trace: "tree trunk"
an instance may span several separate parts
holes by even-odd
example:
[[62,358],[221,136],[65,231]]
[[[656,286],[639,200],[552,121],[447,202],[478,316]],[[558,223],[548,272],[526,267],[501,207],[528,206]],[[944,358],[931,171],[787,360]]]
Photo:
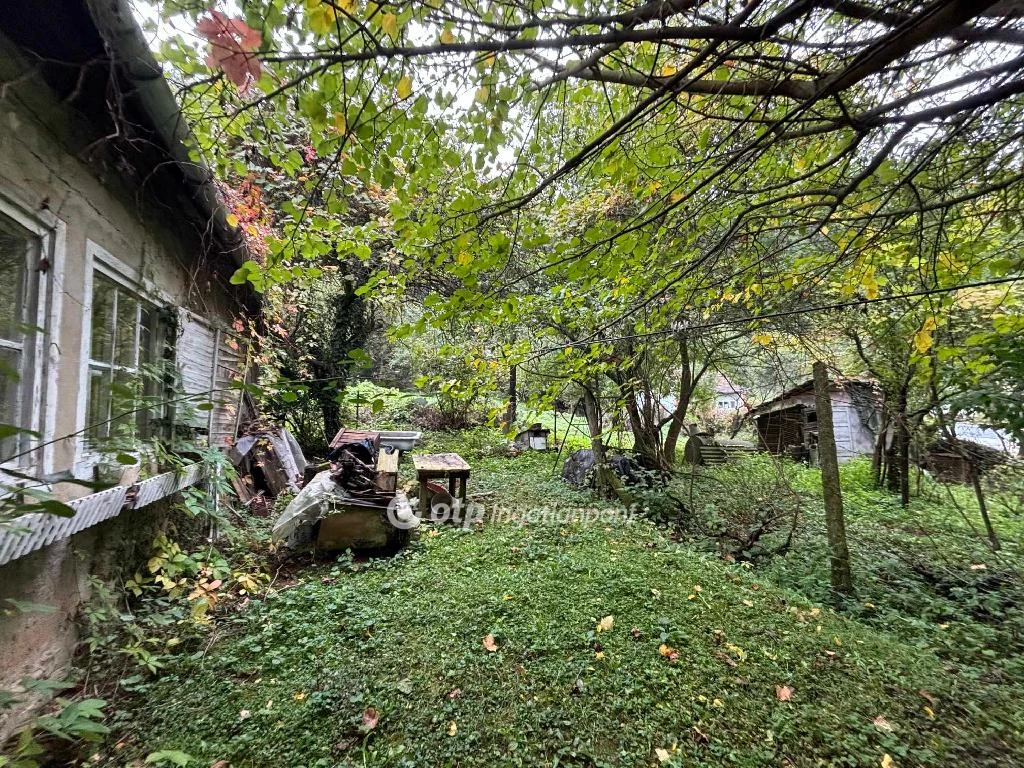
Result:
[[997,535],[988,512],[986,502],[980,480],[980,474],[977,468],[967,458],[970,477],[986,532],[990,544],[990,548],[995,552],[999,551],[1001,547],[1000,541]]
[[506,431],[511,434],[515,431],[516,418],[517,412],[517,394],[516,390],[517,384],[517,365],[510,366],[508,391],[508,402],[505,419]]
[[694,387],[693,376],[690,365],[690,357],[686,339],[682,336],[679,340],[680,358],[680,370],[679,389],[677,393],[677,405],[667,429],[664,442],[663,453],[670,468],[675,462],[678,439],[683,430],[685,417]]
[[595,462],[594,475],[595,493],[602,497],[617,497],[629,504],[628,496],[623,493],[621,483],[609,464],[607,460],[607,451],[603,439],[603,428],[599,396],[599,390],[595,384],[593,388],[586,386],[582,386],[584,404]]
[[905,507],[909,506],[910,494],[909,457],[910,444],[907,417],[907,387],[905,384],[900,391],[898,406],[899,413],[898,418],[898,440],[899,486],[901,505]]
[[818,361],[813,366],[818,432],[818,454],[821,471],[826,523],[830,551],[831,569],[831,583],[833,591],[839,594],[850,594],[853,590],[849,553],[847,544],[831,403],[828,376],[825,363]]

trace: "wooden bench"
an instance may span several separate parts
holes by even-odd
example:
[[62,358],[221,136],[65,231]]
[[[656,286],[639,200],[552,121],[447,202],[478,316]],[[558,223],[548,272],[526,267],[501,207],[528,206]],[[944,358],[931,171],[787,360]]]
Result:
[[[453,453],[414,455],[413,462],[419,485],[419,507],[418,514],[422,517],[429,515],[430,494],[428,484],[430,480],[447,479],[449,492],[453,498],[458,498],[463,506],[466,501],[468,480],[470,475],[470,466],[460,455]],[[456,497],[457,486],[459,491]]]

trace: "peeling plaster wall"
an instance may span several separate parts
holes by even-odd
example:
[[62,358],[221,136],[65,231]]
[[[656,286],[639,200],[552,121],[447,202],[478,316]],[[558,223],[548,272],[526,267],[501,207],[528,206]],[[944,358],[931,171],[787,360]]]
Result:
[[[0,200],[61,233],[61,255],[44,275],[49,287],[60,298],[60,322],[48,328],[43,341],[54,373],[44,399],[55,406],[44,440],[72,434],[81,429],[82,353],[87,268],[87,243],[91,241],[159,287],[172,306],[185,307],[225,328],[230,324],[233,301],[200,265],[200,244],[193,228],[175,219],[175,211],[144,204],[126,169],[105,167],[75,150],[74,128],[82,119],[55,102],[40,97],[42,86],[29,78],[8,87],[0,100]],[[88,574],[120,568],[133,571],[145,554],[157,527],[166,519],[167,505],[156,504],[143,511],[126,514],[0,567],[0,607],[5,597],[52,607],[52,612],[0,612],[0,689],[11,688],[24,676],[57,677],[67,668],[77,639],[74,618],[88,591]],[[51,470],[57,472],[73,468],[77,438],[67,438],[54,445]],[[7,712],[0,719],[0,742],[12,730],[18,719]],[[84,493],[80,486],[64,484],[55,489],[66,498]],[[0,63],[0,79],[7,79],[9,59]],[[0,59],[5,59],[5,45],[0,38]]]

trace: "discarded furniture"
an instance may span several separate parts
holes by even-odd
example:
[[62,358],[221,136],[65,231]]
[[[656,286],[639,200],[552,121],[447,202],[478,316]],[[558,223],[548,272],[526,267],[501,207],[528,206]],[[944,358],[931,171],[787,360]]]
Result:
[[717,439],[708,434],[698,434],[690,437],[684,448],[684,457],[687,462],[698,466],[723,464],[741,455],[750,454],[757,452],[757,447],[753,442],[740,440]]
[[429,454],[412,456],[419,486],[419,504],[418,511],[421,517],[429,514],[430,509],[431,491],[428,484],[430,480],[448,479],[448,492],[453,499],[457,497],[462,505],[466,503],[467,485],[471,469],[469,464],[460,456],[454,453],[443,453],[441,454]]
[[546,450],[548,446],[548,437],[550,430],[543,428],[540,423],[535,423],[515,436],[514,443],[521,448],[533,450]]
[[380,432],[342,428],[332,440],[328,450],[329,467],[314,476],[285,509],[274,526],[273,538],[295,548],[315,547],[322,550],[396,548],[405,544],[418,523],[406,497],[397,487],[401,450],[385,443]]

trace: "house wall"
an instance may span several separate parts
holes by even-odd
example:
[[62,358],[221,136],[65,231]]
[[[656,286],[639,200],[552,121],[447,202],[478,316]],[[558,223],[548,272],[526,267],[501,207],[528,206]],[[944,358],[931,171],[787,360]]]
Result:
[[[36,426],[43,434],[42,443],[60,437],[53,445],[35,452],[31,471],[40,474],[71,472],[88,477],[80,440],[75,435],[85,427],[84,355],[88,353],[91,259],[98,253],[109,254],[146,297],[161,305],[184,308],[228,328],[233,302],[200,268],[200,245],[190,228],[173,221],[173,212],[140,203],[141,195],[125,183],[126,172],[85,160],[74,134],[81,117],[44,98],[45,86],[27,77],[7,87],[0,101],[0,212],[34,224],[45,236],[48,249],[40,266],[40,297],[44,304],[37,359],[39,408]],[[0,609],[6,597],[50,607],[49,613],[0,610],[0,689],[10,689],[24,676],[58,677],[68,665],[77,637],[73,619],[88,591],[87,576],[105,564],[120,563],[132,570],[151,543],[154,531],[165,517],[166,504],[122,515],[0,567]],[[54,485],[54,492],[67,499],[89,492],[80,486],[64,483]],[[6,68],[12,64],[0,38],[0,80],[13,80]],[[7,716],[0,725],[0,742],[17,721]]]

